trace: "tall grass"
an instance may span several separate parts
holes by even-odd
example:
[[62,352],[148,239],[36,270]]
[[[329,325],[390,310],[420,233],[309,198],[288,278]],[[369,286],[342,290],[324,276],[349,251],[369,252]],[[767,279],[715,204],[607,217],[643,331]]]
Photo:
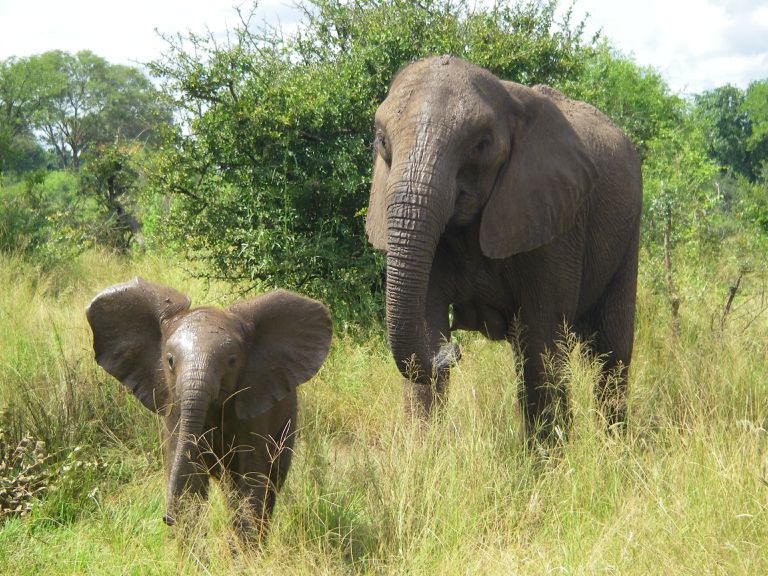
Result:
[[[196,303],[226,303],[227,286],[203,286],[156,260],[120,261],[102,254],[89,254],[65,271],[39,277],[23,262],[6,258],[0,268],[1,281],[18,295],[0,294],[0,399],[15,415],[4,420],[63,449],[84,444],[103,464],[88,481],[90,497],[73,498],[80,510],[57,516],[42,504],[28,518],[10,518],[0,530],[0,573],[188,574],[768,574],[768,487],[765,468],[768,451],[768,322],[759,297],[766,273],[753,273],[738,296],[743,305],[721,334],[711,326],[727,289],[728,271],[692,267],[678,271],[683,286],[697,286],[685,293],[680,334],[673,332],[663,293],[655,290],[646,270],[641,278],[635,352],[630,381],[630,424],[625,436],[605,434],[591,397],[600,364],[579,343],[565,336],[562,347],[573,421],[566,444],[543,453],[530,451],[523,437],[516,397],[520,367],[507,346],[462,333],[463,359],[453,373],[445,412],[427,427],[413,426],[402,413],[401,383],[382,339],[361,342],[340,335],[319,375],[301,387],[300,430],[288,483],[280,495],[269,540],[261,553],[235,550],[223,496],[215,489],[193,557],[162,523],[163,480],[159,462],[156,419],[94,366],[83,308],[99,289],[137,274],[188,292]],[[63,506],[68,496],[55,496]]]

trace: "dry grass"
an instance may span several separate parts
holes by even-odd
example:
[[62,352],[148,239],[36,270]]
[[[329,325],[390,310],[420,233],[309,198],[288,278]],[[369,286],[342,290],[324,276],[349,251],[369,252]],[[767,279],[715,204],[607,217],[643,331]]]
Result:
[[[711,317],[721,310],[718,298],[688,296],[682,308],[683,328],[679,338],[671,334],[663,295],[655,294],[644,277],[641,285],[635,360],[631,369],[630,427],[625,436],[606,436],[593,407],[591,393],[598,366],[575,341],[564,343],[574,425],[566,444],[545,454],[530,454],[522,437],[516,395],[518,369],[507,346],[462,333],[463,360],[454,373],[446,411],[425,430],[411,425],[401,413],[400,382],[383,342],[337,338],[328,361],[314,380],[302,386],[301,424],[292,471],[280,496],[269,541],[262,553],[234,552],[222,493],[215,491],[192,559],[162,523],[163,489],[154,419],[92,364],[88,331],[81,311],[97,290],[136,274],[187,291],[196,303],[227,301],[227,286],[206,287],[150,259],[124,263],[93,253],[58,277],[37,277],[13,259],[1,262],[0,281],[18,289],[0,295],[0,404],[13,407],[19,429],[62,436],[61,444],[83,443],[106,464],[106,471],[90,480],[91,497],[69,502],[65,493],[56,497],[71,513],[61,516],[49,502],[27,517],[7,519],[0,533],[0,573],[197,574],[768,574],[768,487],[765,468],[768,446],[768,319],[742,308],[720,337],[711,328]],[[756,273],[742,290],[759,290],[762,279]]]

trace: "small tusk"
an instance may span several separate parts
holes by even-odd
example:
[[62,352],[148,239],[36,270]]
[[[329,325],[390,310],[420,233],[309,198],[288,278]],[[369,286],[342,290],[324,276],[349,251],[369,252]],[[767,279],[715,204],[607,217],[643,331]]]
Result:
[[456,343],[451,342],[442,345],[434,359],[433,364],[437,370],[446,370],[457,364],[461,357],[461,347]]

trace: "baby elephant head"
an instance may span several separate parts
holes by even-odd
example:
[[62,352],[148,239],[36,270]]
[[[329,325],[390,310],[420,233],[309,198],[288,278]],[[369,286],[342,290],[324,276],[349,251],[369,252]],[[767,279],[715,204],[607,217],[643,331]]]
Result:
[[[253,438],[251,422],[275,421],[277,434],[288,419],[295,417],[296,402],[295,388],[318,371],[328,352],[331,339],[331,323],[328,311],[323,304],[287,291],[279,290],[222,309],[207,307],[190,309],[190,298],[172,289],[135,279],[103,290],[88,306],[86,314],[92,330],[95,354],[98,364],[123,384],[149,409],[165,416],[170,438],[166,520],[172,524],[178,498],[183,491],[203,492],[204,481],[196,474],[194,461],[199,451],[197,441],[210,426],[221,426]],[[269,471],[254,470],[248,472],[265,473]],[[229,417],[233,422],[221,422]]]

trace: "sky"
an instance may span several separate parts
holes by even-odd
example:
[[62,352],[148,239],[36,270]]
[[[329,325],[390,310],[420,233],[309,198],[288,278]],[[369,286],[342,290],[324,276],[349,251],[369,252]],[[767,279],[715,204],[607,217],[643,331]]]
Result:
[[[586,30],[589,35],[599,30],[620,50],[641,65],[652,67],[661,74],[675,94],[690,95],[729,83],[745,89],[751,81],[768,78],[768,0],[575,0],[574,15],[579,21],[588,14]],[[103,0],[0,0],[0,59],[35,54],[55,49],[71,52],[87,49],[113,63],[136,65],[159,58],[167,45],[157,33],[171,34],[187,32],[222,34],[240,24],[235,5],[247,13],[252,5],[251,0],[136,0],[114,3]],[[280,26],[287,34],[294,30],[300,15],[292,0],[260,0],[253,22]],[[569,2],[561,0],[561,12]]]

